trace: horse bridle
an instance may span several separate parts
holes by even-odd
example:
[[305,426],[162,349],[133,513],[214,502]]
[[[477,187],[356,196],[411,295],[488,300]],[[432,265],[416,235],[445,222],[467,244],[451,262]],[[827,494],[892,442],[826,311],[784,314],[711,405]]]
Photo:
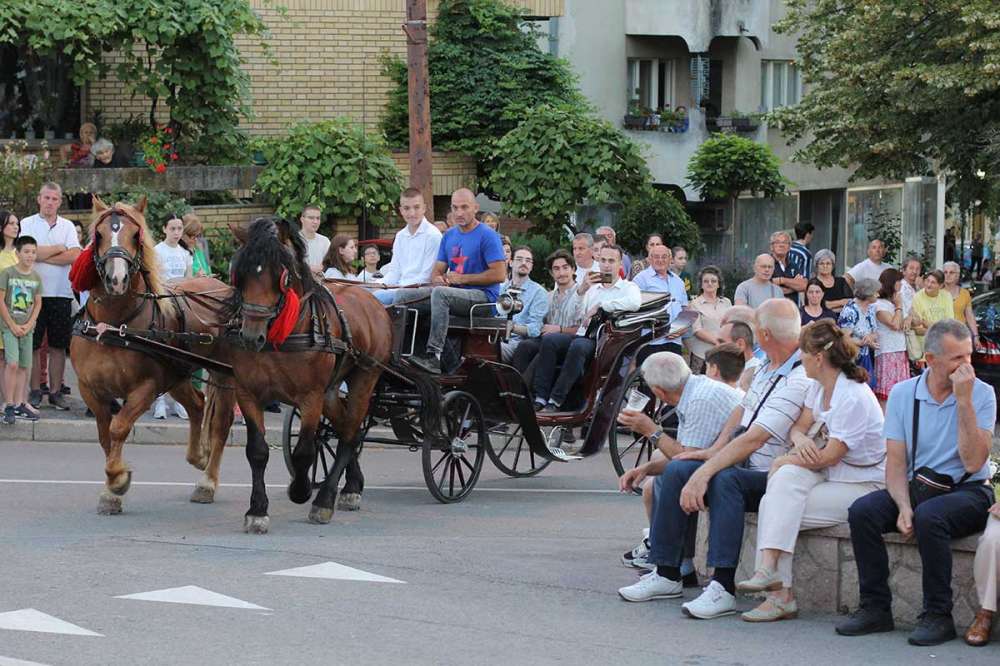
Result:
[[[240,305],[244,318],[251,319],[263,319],[269,321],[277,317],[283,308],[286,295],[290,287],[290,273],[288,268],[283,268],[282,272],[279,278],[279,287],[281,293],[278,300],[274,306],[268,306],[242,301]],[[235,280],[230,281],[235,285]]]
[[106,282],[106,262],[110,259],[120,258],[125,260],[128,265],[127,277],[131,278],[134,273],[142,269],[142,241],[141,237],[142,227],[139,223],[125,212],[114,207],[103,212],[94,223],[95,236],[99,225],[109,217],[111,218],[110,222],[111,232],[116,235],[122,228],[122,218],[136,226],[139,230],[137,249],[134,255],[130,253],[116,242],[105,254],[101,255],[95,237],[94,258],[97,272],[102,282]]

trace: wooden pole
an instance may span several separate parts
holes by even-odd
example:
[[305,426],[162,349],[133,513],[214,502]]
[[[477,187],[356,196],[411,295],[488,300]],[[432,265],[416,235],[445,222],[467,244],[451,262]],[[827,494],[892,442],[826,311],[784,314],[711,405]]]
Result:
[[427,0],[407,0],[407,22],[402,26],[407,38],[408,86],[409,98],[409,134],[410,186],[421,189],[428,212],[426,216],[433,221],[433,180],[431,123],[427,48]]

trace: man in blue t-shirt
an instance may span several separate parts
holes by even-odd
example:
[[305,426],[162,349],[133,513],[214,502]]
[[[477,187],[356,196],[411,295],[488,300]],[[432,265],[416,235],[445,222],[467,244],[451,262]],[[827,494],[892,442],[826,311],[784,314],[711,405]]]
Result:
[[453,193],[451,200],[451,213],[456,224],[443,235],[431,277],[432,287],[399,291],[397,303],[417,300],[430,297],[430,331],[424,356],[414,355],[410,361],[433,374],[441,374],[440,357],[445,342],[450,314],[466,316],[475,304],[496,302],[500,285],[506,278],[506,258],[500,236],[490,228],[475,219],[478,208],[474,193],[470,189],[462,188]]

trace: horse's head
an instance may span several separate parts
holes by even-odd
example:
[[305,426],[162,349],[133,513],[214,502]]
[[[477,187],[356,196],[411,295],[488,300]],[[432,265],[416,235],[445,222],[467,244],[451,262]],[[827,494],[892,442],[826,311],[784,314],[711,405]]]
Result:
[[232,266],[232,283],[235,290],[232,310],[241,319],[240,334],[244,346],[259,351],[266,344],[270,327],[282,312],[295,287],[300,287],[302,282],[301,261],[289,239],[287,227],[273,218],[268,217],[255,220],[248,229],[230,226],[234,234],[244,244],[234,256]]
[[106,292],[111,295],[119,296],[125,294],[130,286],[132,276],[143,267],[143,247],[148,241],[144,237],[146,229],[144,214],[146,207],[146,200],[144,196],[135,206],[120,202],[109,207],[95,195],[94,200],[93,221],[91,227],[94,246],[94,259],[97,271]]

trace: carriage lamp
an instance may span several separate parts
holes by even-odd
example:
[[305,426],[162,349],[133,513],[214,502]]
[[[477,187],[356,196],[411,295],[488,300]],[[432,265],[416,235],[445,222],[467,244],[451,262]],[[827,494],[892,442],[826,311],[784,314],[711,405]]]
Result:
[[520,298],[521,293],[520,289],[511,288],[507,291],[499,296],[495,307],[499,316],[511,318],[523,310],[523,302]]

